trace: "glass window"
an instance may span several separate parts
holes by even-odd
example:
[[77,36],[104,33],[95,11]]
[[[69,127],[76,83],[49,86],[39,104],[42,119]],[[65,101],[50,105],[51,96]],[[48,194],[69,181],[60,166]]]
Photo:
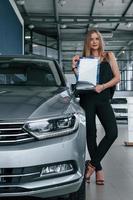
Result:
[[47,37],[47,47],[54,48],[52,49],[57,49],[57,40],[53,38],[49,37]]
[[46,46],[46,36],[41,34],[39,34],[35,32],[33,32],[33,43],[40,44]]
[[46,56],[46,48],[47,47],[36,44],[34,44],[32,45],[33,49],[33,54],[39,55]]
[[57,59],[58,58],[58,54],[57,50],[51,48],[47,48],[47,56],[52,58]]

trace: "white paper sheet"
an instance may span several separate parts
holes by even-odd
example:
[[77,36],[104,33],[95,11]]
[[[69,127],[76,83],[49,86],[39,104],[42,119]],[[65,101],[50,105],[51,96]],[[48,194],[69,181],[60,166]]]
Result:
[[95,85],[96,85],[97,78],[97,74],[98,60],[97,58],[81,58],[79,64],[79,70],[78,70],[79,72],[78,81],[86,81],[90,82]]

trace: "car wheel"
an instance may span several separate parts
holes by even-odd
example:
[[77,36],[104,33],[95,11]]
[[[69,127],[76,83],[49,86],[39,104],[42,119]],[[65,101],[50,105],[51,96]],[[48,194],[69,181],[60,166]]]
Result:
[[71,194],[70,193],[69,200],[86,200],[86,191],[85,182],[85,178],[84,178],[82,183],[78,191]]

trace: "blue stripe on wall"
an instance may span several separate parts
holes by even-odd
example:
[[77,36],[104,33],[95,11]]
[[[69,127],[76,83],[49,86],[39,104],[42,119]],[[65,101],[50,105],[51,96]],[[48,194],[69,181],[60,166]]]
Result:
[[0,0],[0,54],[5,55],[23,54],[22,53],[22,43],[23,31],[22,27],[23,28],[20,22],[11,5],[9,1],[10,0]]

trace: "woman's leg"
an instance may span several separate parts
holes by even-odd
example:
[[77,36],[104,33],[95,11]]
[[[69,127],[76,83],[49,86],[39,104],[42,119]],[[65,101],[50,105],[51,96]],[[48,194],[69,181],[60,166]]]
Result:
[[92,165],[97,166],[98,163],[102,160],[104,156],[107,152],[117,137],[118,133],[116,121],[113,110],[109,102],[100,102],[102,103],[98,103],[96,107],[96,111],[100,121],[103,126],[105,131],[105,135],[99,144],[97,148],[97,150],[95,154],[92,158],[91,163]]
[[[94,159],[96,154],[98,146],[97,148],[97,146],[96,137],[97,139],[96,131],[97,133],[96,126],[96,107],[94,102],[92,101],[88,101],[85,106],[86,118],[86,122],[87,134],[86,136],[87,140],[87,144],[88,150],[92,161]],[[96,166],[95,164],[96,170],[96,171],[101,170],[102,170],[102,165],[101,167],[100,161],[98,164],[98,161]]]

